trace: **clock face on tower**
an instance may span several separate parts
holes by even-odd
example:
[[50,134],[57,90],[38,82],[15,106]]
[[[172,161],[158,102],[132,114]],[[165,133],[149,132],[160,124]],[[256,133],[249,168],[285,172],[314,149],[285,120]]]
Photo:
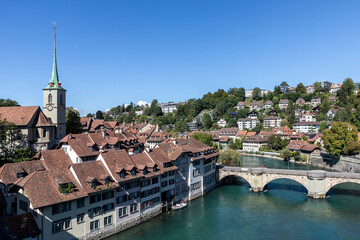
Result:
[[53,109],[53,105],[51,104],[47,104],[46,107],[48,111],[52,111]]

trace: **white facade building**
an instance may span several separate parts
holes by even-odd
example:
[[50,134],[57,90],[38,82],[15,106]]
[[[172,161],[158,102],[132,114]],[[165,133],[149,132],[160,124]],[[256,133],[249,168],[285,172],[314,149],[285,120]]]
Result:
[[250,130],[256,127],[259,121],[256,119],[246,118],[241,118],[243,119],[239,119],[237,122],[239,130],[241,130],[241,131],[246,129]]

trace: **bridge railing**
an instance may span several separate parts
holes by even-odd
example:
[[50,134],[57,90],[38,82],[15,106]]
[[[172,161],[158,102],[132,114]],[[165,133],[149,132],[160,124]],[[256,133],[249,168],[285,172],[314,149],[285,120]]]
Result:
[[254,174],[260,174],[264,173],[275,174],[289,175],[308,176],[314,178],[323,178],[328,177],[337,178],[358,179],[360,179],[360,173],[356,173],[336,172],[329,172],[321,170],[309,170],[311,171],[303,170],[294,170],[282,169],[260,168],[254,168],[238,167],[222,166],[218,166],[219,171],[231,171],[246,172]]

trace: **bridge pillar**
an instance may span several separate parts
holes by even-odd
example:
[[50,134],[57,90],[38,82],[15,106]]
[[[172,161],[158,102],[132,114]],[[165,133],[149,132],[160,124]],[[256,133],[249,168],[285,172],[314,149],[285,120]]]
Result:
[[263,182],[263,169],[250,169],[251,177],[251,182],[250,184],[253,192],[262,192],[264,187]]
[[307,178],[308,176],[308,196],[316,199],[323,198],[325,198],[326,194],[326,172],[324,171],[318,170],[314,170],[312,171],[308,171]]

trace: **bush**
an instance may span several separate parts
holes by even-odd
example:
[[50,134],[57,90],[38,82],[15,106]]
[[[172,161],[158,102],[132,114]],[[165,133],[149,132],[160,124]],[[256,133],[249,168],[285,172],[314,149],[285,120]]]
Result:
[[240,166],[241,164],[241,155],[238,151],[230,149],[225,149],[220,155],[220,156],[219,160],[225,165],[231,165]]

